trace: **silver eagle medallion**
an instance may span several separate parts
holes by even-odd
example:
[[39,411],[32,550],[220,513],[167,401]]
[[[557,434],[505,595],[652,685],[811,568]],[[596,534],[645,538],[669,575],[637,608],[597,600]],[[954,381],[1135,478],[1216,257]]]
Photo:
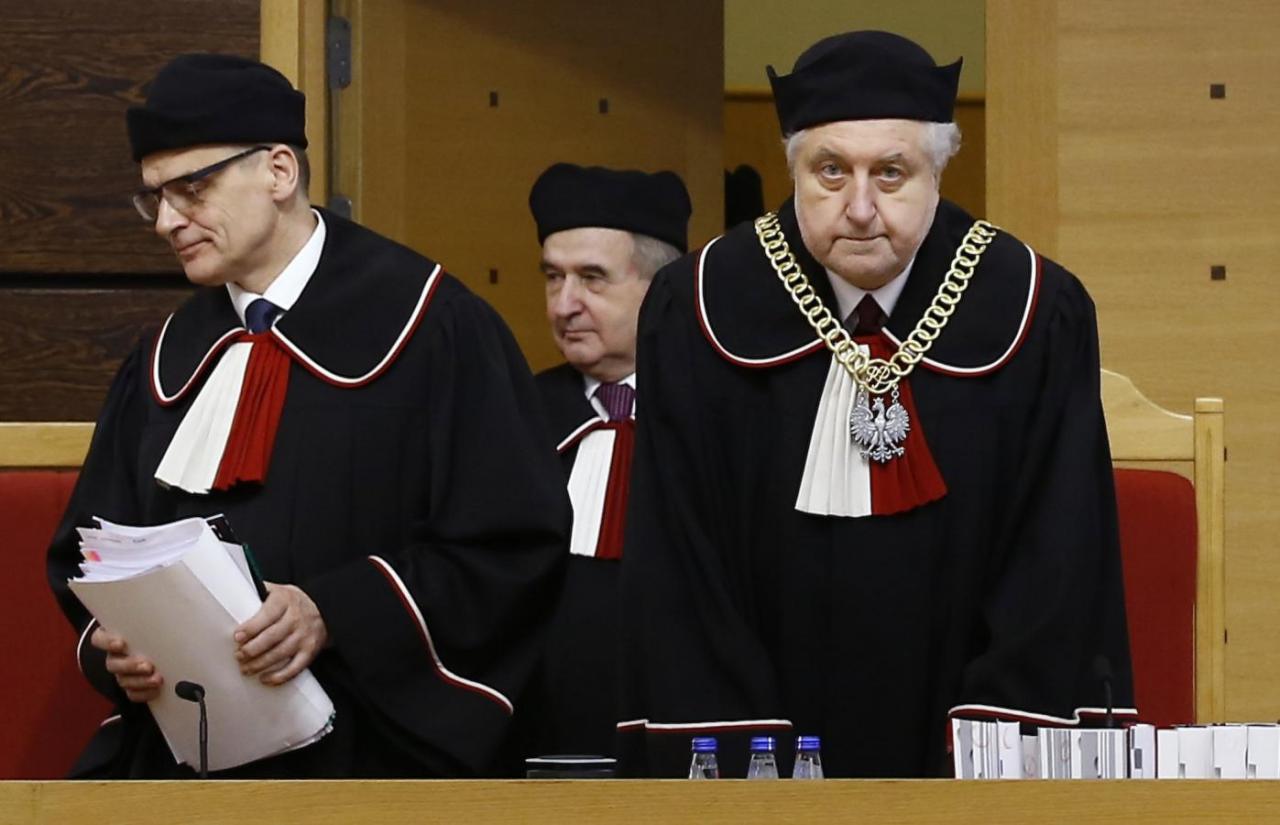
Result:
[[886,409],[883,396],[869,399],[866,390],[858,389],[854,406],[850,414],[849,424],[850,434],[862,457],[883,464],[906,453],[902,444],[906,439],[910,426],[909,416],[906,410],[899,402],[899,393],[896,385],[892,391],[890,403]]

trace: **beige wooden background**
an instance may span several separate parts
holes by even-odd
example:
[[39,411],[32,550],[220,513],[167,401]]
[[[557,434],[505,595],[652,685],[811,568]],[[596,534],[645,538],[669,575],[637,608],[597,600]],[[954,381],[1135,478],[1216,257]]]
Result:
[[[1104,365],[1130,376],[1147,395],[1168,408],[1188,413],[1194,396],[1219,395],[1226,401],[1227,716],[1242,721],[1280,718],[1280,557],[1275,546],[1280,524],[1275,492],[1280,478],[1280,373],[1272,365],[1280,339],[1275,282],[1280,256],[1280,48],[1280,4],[1264,0],[1127,0],[987,0],[988,211],[990,216],[1072,269],[1086,283],[1098,306]],[[1225,97],[1211,98],[1210,84],[1224,84]],[[1213,267],[1225,267],[1225,279],[1213,280]]]
[[720,106],[723,92],[722,4],[665,0],[621,4],[555,0],[536,3],[459,0],[335,0],[335,9],[352,21],[354,39],[353,84],[333,97],[337,192],[352,197],[359,221],[432,256],[488,301],[507,319],[535,371],[560,361],[546,323],[536,230],[526,204],[529,190],[540,171],[557,161],[679,172],[689,189],[694,207],[689,241],[696,245],[721,232],[723,191]]

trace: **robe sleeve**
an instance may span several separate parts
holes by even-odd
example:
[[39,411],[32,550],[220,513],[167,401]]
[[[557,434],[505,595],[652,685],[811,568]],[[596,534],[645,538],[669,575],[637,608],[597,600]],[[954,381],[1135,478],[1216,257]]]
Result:
[[91,646],[88,640],[96,621],[66,585],[68,579],[79,575],[80,554],[77,527],[92,525],[95,515],[122,524],[139,523],[135,473],[141,432],[146,419],[146,367],[150,339],[142,341],[123,363],[116,374],[97,422],[89,449],[65,513],[47,553],[47,574],[50,585],[61,608],[71,622],[77,634],[77,658],[82,672],[94,688],[122,708],[129,704],[123,692],[105,668],[105,653]]
[[1094,306],[1077,279],[1049,262],[1064,282],[1047,306],[1047,345],[1041,370],[1042,383],[1025,439],[991,569],[987,573],[982,619],[985,642],[965,665],[960,689],[958,715],[982,706],[1015,717],[1034,713],[1073,722],[1079,710],[1104,708],[1101,660],[1109,667],[1115,708],[1132,712],[1133,695],[1112,465],[1100,398],[1099,354]]
[[780,703],[772,663],[750,619],[756,610],[740,564],[729,559],[733,546],[731,526],[739,521],[724,493],[732,485],[714,451],[716,423],[708,408],[716,370],[733,369],[711,353],[696,324],[694,312],[672,281],[691,277],[686,260],[659,272],[641,309],[637,371],[642,378],[637,403],[637,434],[622,573],[622,703],[618,747],[626,775],[679,776],[688,773],[691,736],[717,736],[722,776],[745,776],[749,736],[788,732],[790,721],[778,718]]
[[405,750],[438,775],[473,775],[486,771],[499,751],[518,698],[530,678],[562,575],[571,513],[561,471],[528,368],[506,326],[485,303],[462,292],[433,307],[411,346],[427,346],[427,353],[396,365],[424,363],[432,403],[421,426],[427,428],[429,491],[409,519],[408,540],[401,546],[367,547],[367,555],[299,584],[315,601],[327,625],[331,645],[360,695]]

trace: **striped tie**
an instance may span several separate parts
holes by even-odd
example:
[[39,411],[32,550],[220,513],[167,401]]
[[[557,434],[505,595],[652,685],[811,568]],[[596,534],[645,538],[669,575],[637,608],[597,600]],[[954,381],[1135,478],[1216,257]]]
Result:
[[595,390],[595,396],[605,408],[610,421],[624,420],[631,417],[636,392],[634,388],[624,383],[603,383]]

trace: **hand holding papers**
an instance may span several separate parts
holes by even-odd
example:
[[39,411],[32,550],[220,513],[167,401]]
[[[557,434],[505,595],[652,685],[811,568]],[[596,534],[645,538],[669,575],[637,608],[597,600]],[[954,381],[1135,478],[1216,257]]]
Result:
[[[307,669],[280,686],[263,685],[256,677],[241,675],[233,634],[238,626],[256,614],[262,606],[247,558],[239,546],[220,542],[204,519],[194,518],[152,528],[123,527],[99,520],[99,527],[80,529],[84,576],[70,581],[69,586],[103,626],[127,639],[131,651],[151,659],[170,684],[185,679],[202,684],[207,692],[210,770],[223,770],[312,743],[331,728],[333,703]],[[178,762],[198,764],[197,708],[166,691],[148,704]]]

